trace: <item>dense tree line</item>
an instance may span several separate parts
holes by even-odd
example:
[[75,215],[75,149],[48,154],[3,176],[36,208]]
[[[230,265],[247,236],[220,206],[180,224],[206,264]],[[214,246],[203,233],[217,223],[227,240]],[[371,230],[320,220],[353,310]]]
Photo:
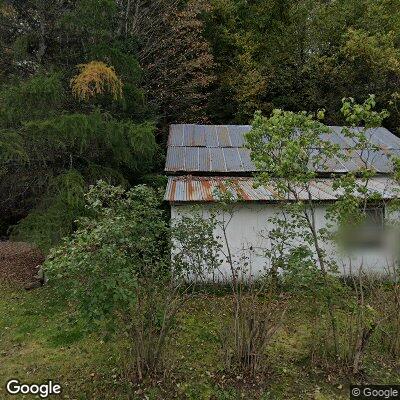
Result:
[[84,212],[83,194],[89,185],[100,179],[127,187],[134,183],[154,181],[154,173],[161,171],[168,124],[176,122],[249,123],[257,109],[267,114],[277,107],[295,111],[306,109],[312,111],[324,108],[327,122],[333,124],[343,123],[338,112],[342,97],[352,96],[360,101],[375,92],[378,104],[392,112],[386,124],[396,133],[399,125],[400,31],[400,11],[396,0],[116,0],[0,0],[0,188],[1,230],[4,235],[9,226],[19,222],[11,231],[13,237],[38,241],[46,249],[72,229],[76,218]]
[[259,109],[268,114],[276,107],[292,110],[314,110],[325,108],[328,122],[339,124],[343,122],[338,112],[343,97],[353,96],[360,101],[372,93],[376,94],[378,102],[390,110],[391,114],[388,124],[393,130],[397,130],[399,117],[398,108],[398,91],[400,72],[400,9],[396,0],[256,0],[252,1],[238,0],[213,0],[213,11],[210,17],[207,34],[212,46],[217,68],[218,84],[213,93],[209,113],[211,118],[220,121],[246,122],[254,115],[254,110]]

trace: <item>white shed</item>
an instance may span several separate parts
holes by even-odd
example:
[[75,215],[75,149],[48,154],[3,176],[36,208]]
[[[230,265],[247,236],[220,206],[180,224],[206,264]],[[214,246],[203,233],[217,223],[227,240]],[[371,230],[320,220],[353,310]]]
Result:
[[[244,256],[248,259],[250,271],[253,275],[258,275],[260,271],[270,268],[264,250],[271,245],[267,232],[272,228],[267,221],[277,212],[279,199],[274,192],[273,187],[261,187],[255,188],[253,176],[256,170],[250,158],[249,150],[244,147],[245,140],[244,135],[252,126],[172,125],[170,129],[165,171],[169,176],[165,199],[170,203],[172,221],[187,213],[191,213],[193,204],[198,204],[206,218],[210,210],[217,200],[214,189],[227,190],[240,200],[234,204],[233,218],[227,229],[228,239],[236,260]],[[400,139],[383,127],[368,131],[368,138],[381,148],[382,152],[378,152],[370,159],[378,174],[370,183],[370,189],[381,194],[384,199],[390,199],[397,196],[394,183],[387,174],[393,169],[387,153],[400,154]],[[381,271],[393,262],[394,257],[392,249],[385,245],[363,249],[353,253],[352,259],[340,253],[336,247],[330,244],[326,251],[335,260],[345,273],[353,266],[361,265],[365,268]],[[332,180],[326,177],[326,168],[323,175],[312,183],[313,195],[318,205],[316,210],[317,226],[324,227],[327,205],[337,198],[332,187]],[[358,168],[357,159],[344,164],[339,159],[331,161],[331,173],[344,173]],[[329,137],[346,149],[346,138],[341,132],[341,127],[331,127],[333,134]],[[381,208],[370,210],[379,218],[384,218],[385,209]],[[229,275],[228,265],[221,267],[221,274],[225,276]]]

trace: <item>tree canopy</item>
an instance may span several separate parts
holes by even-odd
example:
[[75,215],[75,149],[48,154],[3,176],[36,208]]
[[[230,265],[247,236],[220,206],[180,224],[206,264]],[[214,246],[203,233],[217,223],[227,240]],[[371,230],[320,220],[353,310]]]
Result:
[[327,123],[340,124],[344,122],[339,112],[342,97],[354,96],[360,102],[374,92],[379,104],[389,109],[391,116],[387,123],[392,130],[397,130],[399,117],[398,108],[400,21],[400,11],[395,0],[343,0],[333,1],[311,0],[280,1],[276,0],[257,0],[250,2],[239,0],[213,0],[213,11],[207,31],[214,51],[215,60],[218,67],[218,86],[213,93],[210,112],[214,118],[241,123],[249,121],[257,109],[269,114],[275,107],[293,111],[326,109]]

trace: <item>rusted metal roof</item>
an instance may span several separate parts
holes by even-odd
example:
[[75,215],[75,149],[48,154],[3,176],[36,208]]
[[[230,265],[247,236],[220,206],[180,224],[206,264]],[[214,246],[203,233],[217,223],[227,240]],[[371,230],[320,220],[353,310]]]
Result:
[[[274,202],[284,200],[283,198],[279,197],[273,185],[256,187],[254,179],[250,177],[209,177],[189,176],[169,177],[165,196],[165,200],[172,203],[179,202],[213,202],[218,200],[218,192],[224,192],[228,191],[232,194],[232,198],[243,201]],[[368,187],[371,192],[380,194],[385,199],[397,198],[399,195],[400,187],[389,178],[385,177],[376,177],[370,180]],[[330,179],[317,179],[311,183],[311,194],[313,199],[319,201],[332,201],[336,199],[340,193],[334,190],[332,186],[334,180]],[[305,200],[309,198],[307,192],[298,188],[299,197]]]
[[[245,141],[245,134],[251,130],[251,125],[198,125],[184,124],[182,125],[171,125],[170,130],[165,171],[171,173],[200,173],[204,172],[221,174],[238,173],[251,173],[257,171],[250,158],[250,151],[244,147]],[[380,173],[388,173],[392,168],[388,154],[400,155],[400,138],[398,138],[385,128],[376,128],[367,131],[367,137],[371,142],[379,147],[380,151],[370,151],[368,155],[368,165]],[[318,168],[318,172],[332,172],[343,173],[356,170],[360,168],[361,157],[354,149],[355,144],[342,131],[342,127],[332,126],[330,134],[321,134],[321,138],[338,144],[349,157],[345,161],[335,158],[327,161]]]

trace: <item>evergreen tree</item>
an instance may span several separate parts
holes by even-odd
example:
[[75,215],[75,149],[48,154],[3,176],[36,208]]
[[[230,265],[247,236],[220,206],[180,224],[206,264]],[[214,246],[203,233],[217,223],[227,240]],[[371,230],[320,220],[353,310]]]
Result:
[[118,21],[118,7],[114,1],[82,0],[70,3],[54,2],[47,8],[48,3],[40,0],[7,4],[8,13],[5,17],[9,25],[1,31],[1,43],[12,50],[7,72],[3,77],[3,85],[0,89],[0,197],[3,225],[19,222],[11,231],[13,238],[37,242],[45,251],[63,236],[73,230],[76,218],[84,212],[84,192],[99,179],[126,186],[140,180],[142,176],[152,171],[155,151],[155,123],[145,102],[140,84],[141,74],[133,44],[135,39],[119,36],[116,32]]

